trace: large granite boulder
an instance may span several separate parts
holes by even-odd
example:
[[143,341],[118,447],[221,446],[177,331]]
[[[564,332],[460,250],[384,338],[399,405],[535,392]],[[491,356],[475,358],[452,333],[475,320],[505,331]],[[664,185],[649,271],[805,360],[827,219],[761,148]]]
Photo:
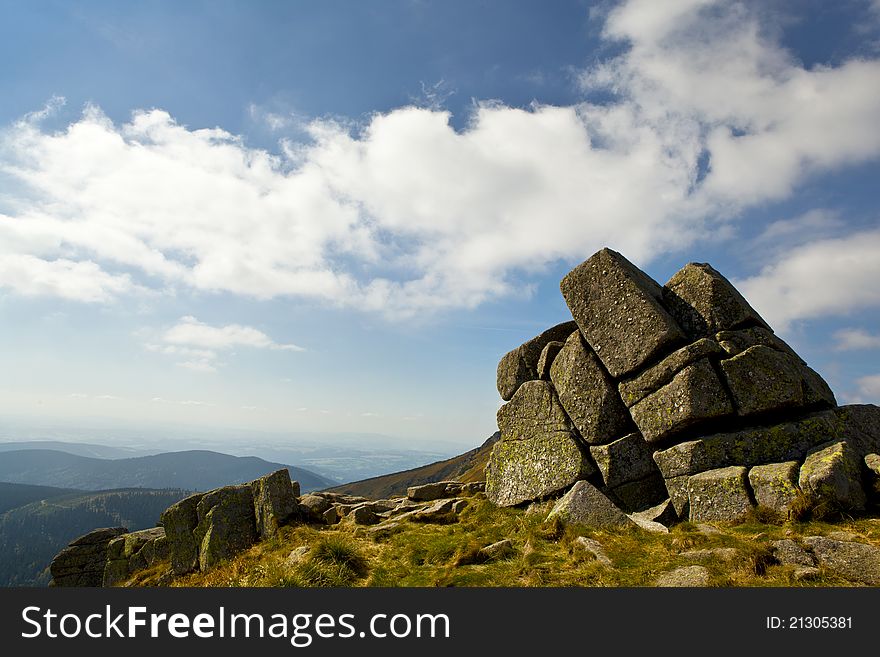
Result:
[[842,541],[820,536],[813,536],[804,538],[804,543],[810,548],[817,562],[821,565],[849,580],[871,586],[880,586],[880,548],[870,545],[853,541]]
[[205,571],[223,561],[231,558],[253,545],[258,537],[257,533],[252,491],[250,485],[244,484],[216,489],[206,493],[198,503],[197,510],[199,522],[193,533],[199,546],[198,558],[200,570]]
[[817,446],[808,453],[800,470],[799,483],[801,489],[821,511],[845,510],[846,511],[865,509],[866,497],[862,484],[861,467],[862,458],[846,440],[840,440]]
[[582,445],[548,382],[544,381],[530,381],[522,385],[511,401],[499,410],[498,417],[501,439],[494,445],[486,470],[486,496],[499,506],[511,506],[550,495],[595,472],[595,468],[589,459],[586,447]]
[[620,254],[609,249],[603,249],[567,274],[560,284],[561,292],[581,332],[613,378],[618,378],[634,372],[662,353],[685,343],[685,337],[681,329],[662,305],[662,290],[659,285]]
[[98,587],[102,586],[109,544],[116,537],[128,531],[123,527],[96,529],[74,540],[54,557],[49,567],[52,578],[49,586],[68,587]]
[[667,497],[667,491],[661,474],[652,457],[652,451],[650,447],[639,433],[632,433],[606,445],[594,446],[590,448],[590,452],[599,470],[606,488],[630,511],[642,510],[656,505]]
[[714,419],[732,415],[734,411],[732,404],[715,370],[706,358],[689,365],[674,375],[671,381],[655,392],[648,395],[634,405],[630,410],[633,419],[646,440],[651,443],[659,442],[685,429]]
[[553,327],[547,330],[504,355],[497,366],[496,383],[499,394],[505,401],[510,400],[521,385],[527,381],[538,379],[538,365],[543,349],[548,343],[565,340],[577,327],[576,322],[568,321]]
[[291,481],[289,471],[286,467],[251,482],[257,535],[262,539],[270,538],[276,534],[279,527],[287,522],[298,509],[297,499],[300,493],[299,483]]
[[748,489],[747,468],[738,466],[724,468],[702,472],[689,478],[688,486],[690,517],[691,522],[733,521],[745,518],[754,507]]
[[558,517],[567,524],[575,524],[600,528],[625,527],[632,527],[636,526],[635,522],[621,509],[614,504],[605,494],[587,481],[578,481],[554,506],[547,519]]
[[594,353],[584,342],[579,331],[575,330],[567,339],[563,347],[554,360],[550,369],[550,378],[561,405],[585,442],[589,444],[599,444],[606,443],[622,434],[632,423],[630,416],[620,398],[615,385]]
[[798,486],[799,464],[796,460],[780,463],[774,463],[752,467],[747,475],[757,504],[762,507],[771,510],[783,519],[790,518],[793,505],[798,498],[800,491]]
[[197,493],[176,503],[164,511],[161,516],[161,523],[165,530],[170,556],[172,573],[179,575],[197,570],[199,565],[199,544],[194,535],[194,531],[199,523],[197,508],[205,493]]
[[666,284],[663,289],[663,300],[670,313],[686,333],[692,338],[709,336],[719,331],[732,329],[743,326],[758,326],[769,329],[766,323],[727,279],[707,263],[689,263],[675,274]]

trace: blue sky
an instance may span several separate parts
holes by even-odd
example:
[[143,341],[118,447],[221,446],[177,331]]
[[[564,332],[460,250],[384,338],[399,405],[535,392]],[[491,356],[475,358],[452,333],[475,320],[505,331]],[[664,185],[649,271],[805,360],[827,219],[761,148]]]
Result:
[[841,403],[880,402],[880,205],[876,191],[880,168],[880,2],[769,2],[429,2],[80,2],[0,3],[0,55],[7,64],[0,72],[0,415],[77,424],[104,417],[129,428],[180,425],[220,430],[380,432],[421,442],[441,439],[472,447],[495,429],[495,365],[503,353],[568,316],[557,282],[572,267],[606,244],[622,252],[662,283],[687,261],[708,261],[736,282],[767,320],[830,382]]

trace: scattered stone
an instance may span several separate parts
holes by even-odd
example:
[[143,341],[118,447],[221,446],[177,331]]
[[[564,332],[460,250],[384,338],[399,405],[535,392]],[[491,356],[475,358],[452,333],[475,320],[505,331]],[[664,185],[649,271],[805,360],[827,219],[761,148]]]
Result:
[[550,370],[550,378],[561,405],[585,442],[592,445],[605,443],[622,434],[631,424],[630,416],[620,398],[615,385],[590,347],[584,343],[579,330],[575,330],[567,339],[562,349],[556,357]]
[[452,512],[457,515],[461,513],[468,505],[468,501],[463,499],[457,499],[453,504],[452,508]]
[[705,561],[711,559],[716,559],[728,562],[733,561],[738,555],[736,548],[730,547],[721,547],[717,548],[712,548],[692,550],[680,552],[678,556],[690,561]]
[[607,567],[614,567],[612,562],[605,552],[602,545],[597,540],[582,536],[581,536],[574,539],[574,545],[593,555],[598,562]]
[[464,484],[460,493],[460,494],[465,495],[475,495],[480,493],[484,493],[486,489],[486,481],[479,481],[477,482],[469,482]]
[[633,419],[646,440],[650,443],[658,442],[684,429],[712,419],[732,415],[734,411],[733,407],[714,369],[707,359],[703,359],[687,366],[676,374],[669,383],[647,396],[631,407],[630,411]]
[[426,508],[410,512],[399,517],[418,522],[437,523],[444,523],[455,522],[457,513],[456,508],[463,508],[457,505],[458,502],[464,500],[454,499],[436,500],[434,503]]
[[206,493],[197,493],[174,504],[161,514],[161,523],[165,530],[170,552],[171,568],[175,575],[185,574],[197,570],[199,565],[199,542],[193,534],[199,522],[197,507]]
[[671,498],[667,498],[666,500],[650,508],[630,514],[630,517],[635,520],[637,518],[644,521],[648,521],[661,524],[668,527],[676,521],[678,517]]
[[552,494],[593,473],[595,469],[575,435],[573,430],[549,383],[544,381],[531,381],[522,385],[512,400],[498,411],[498,422],[503,436],[493,447],[486,470],[486,494],[491,501],[500,506],[511,506]]
[[74,540],[54,557],[49,567],[52,577],[51,586],[62,587],[100,587],[103,581],[109,542],[128,531],[123,527],[96,529]]
[[655,582],[655,586],[660,587],[708,587],[710,576],[709,571],[703,566],[697,565],[693,565],[675,569],[662,574]]
[[790,539],[771,541],[771,552],[776,559],[780,564],[807,567],[811,567],[815,566],[815,560],[809,552],[795,541]]
[[863,543],[848,541],[839,541],[819,536],[805,537],[803,542],[810,547],[819,565],[823,566],[849,580],[873,586],[880,585],[880,548]]
[[714,536],[723,535],[722,531],[712,525],[704,523],[697,523],[695,526],[698,532],[704,535],[709,536]]
[[512,399],[519,387],[524,383],[538,378],[538,362],[543,349],[549,342],[562,341],[578,327],[574,322],[570,321],[558,325],[551,328],[506,354],[499,363],[497,370],[497,388],[500,395],[505,401]]
[[541,352],[537,366],[537,378],[544,380],[549,380],[551,365],[564,344],[562,341],[554,341],[546,344]]
[[261,539],[266,539],[275,535],[281,525],[285,524],[297,510],[297,499],[300,494],[299,482],[291,482],[289,471],[286,467],[251,482],[257,533]]
[[847,441],[837,441],[817,446],[809,452],[800,470],[799,484],[802,491],[819,507],[829,510],[864,510],[866,502],[866,495],[861,483],[861,469],[859,456]]
[[314,494],[308,494],[299,498],[299,510],[301,515],[307,520],[315,522],[324,522],[324,513],[330,509],[333,505],[331,501],[325,497]]
[[707,336],[723,330],[727,330],[746,325],[757,324],[766,329],[770,328],[745,299],[725,277],[707,263],[689,263],[675,274],[666,284],[663,289],[663,300],[670,313],[686,333],[693,338]]
[[798,481],[799,465],[797,461],[783,462],[752,467],[749,471],[748,478],[756,501],[759,506],[770,509],[784,519],[789,518],[792,505],[799,495]]
[[607,248],[598,252],[567,274],[560,284],[562,294],[581,332],[613,378],[620,378],[635,371],[664,351],[676,347],[685,340],[681,329],[661,304],[662,290],[659,285],[620,254]]
[[354,507],[347,516],[347,518],[357,525],[373,525],[379,523],[380,519],[368,503]]
[[[457,495],[461,493],[466,489],[477,493],[481,486],[468,488],[471,484],[464,484],[454,481],[440,481],[407,488],[407,498],[414,501],[431,501]],[[485,485],[484,482],[477,482],[477,484],[482,484],[483,489]]]
[[820,569],[812,566],[796,566],[792,574],[795,581],[809,581],[817,579],[821,573]]
[[331,506],[322,515],[322,521],[328,525],[336,524],[341,519],[336,506]]
[[655,533],[669,533],[668,527],[658,522],[654,521],[648,520],[635,514],[629,514],[629,518],[639,527],[644,530]]
[[509,539],[504,539],[481,548],[478,553],[479,561],[484,562],[498,560],[511,556],[515,553],[512,543]]
[[716,521],[732,521],[743,518],[753,509],[747,486],[747,468],[740,466],[730,466],[730,467],[707,471],[690,477],[688,484],[690,516],[691,522]]
[[880,455],[871,453],[864,457],[864,462],[869,471],[873,473],[875,476],[880,477]]
[[839,541],[846,541],[857,542],[861,539],[859,536],[850,532],[839,530],[835,531],[831,531],[826,534],[826,538],[827,538]]
[[578,524],[591,527],[630,527],[636,524],[605,495],[598,489],[587,481],[578,481],[554,506],[547,519],[558,517],[565,522],[571,524]]
[[403,527],[401,523],[397,521],[388,521],[374,526],[370,527],[365,530],[366,535],[375,540],[381,540],[390,536],[403,530]]
[[710,356],[717,356],[725,352],[715,341],[704,338],[677,350],[665,358],[659,363],[643,371],[634,377],[620,382],[618,386],[619,394],[627,407],[631,407],[649,394],[668,384],[677,373],[692,363]]

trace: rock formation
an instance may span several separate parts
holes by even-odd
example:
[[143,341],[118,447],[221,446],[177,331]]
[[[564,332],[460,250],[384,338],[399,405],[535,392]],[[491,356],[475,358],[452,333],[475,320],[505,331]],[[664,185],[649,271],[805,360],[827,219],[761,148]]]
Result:
[[[824,511],[861,511],[872,490],[872,454],[880,454],[880,408],[872,405],[838,407],[830,387],[771,328],[724,276],[707,264],[688,263],[662,287],[618,253],[604,248],[567,274],[559,286],[575,321],[555,326],[503,356],[497,370],[497,389],[506,402],[496,416],[501,437],[494,447],[486,471],[486,494],[496,505],[511,506],[549,498],[560,498],[551,514],[583,524],[620,526],[678,519],[732,521],[743,517],[760,504],[785,518],[797,502]],[[658,512],[645,518],[648,508]]]

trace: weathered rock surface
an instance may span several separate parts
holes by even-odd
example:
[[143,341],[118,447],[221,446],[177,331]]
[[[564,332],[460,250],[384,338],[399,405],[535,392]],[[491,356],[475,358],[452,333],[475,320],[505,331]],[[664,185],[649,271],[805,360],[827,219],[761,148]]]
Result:
[[714,335],[714,339],[729,356],[735,356],[751,347],[758,345],[763,345],[788,354],[801,360],[794,350],[786,343],[768,329],[760,327],[751,328],[728,331],[720,331]]
[[865,456],[864,461],[865,465],[872,474],[876,477],[880,477],[880,455],[871,453]]
[[843,428],[834,411],[825,411],[809,415],[800,420],[782,423],[768,427],[756,427],[734,432],[714,434],[697,440],[688,441],[654,453],[654,458],[667,481],[672,478],[736,464],[746,466],[794,460],[801,461],[811,448],[843,435]]
[[132,574],[153,566],[167,559],[169,555],[169,547],[163,526],[124,534],[110,541],[107,551],[107,559],[104,571],[102,586],[107,587],[113,586],[125,580]]
[[556,357],[550,369],[550,378],[561,405],[585,442],[589,444],[600,444],[605,443],[621,435],[631,423],[630,416],[620,398],[615,385],[592,350],[583,341],[580,332],[576,330],[567,339],[563,347]]
[[703,562],[714,559],[722,561],[733,561],[738,555],[736,548],[730,547],[720,547],[718,548],[712,548],[691,550],[680,552],[679,557],[689,561]]
[[627,527],[636,525],[633,521],[605,495],[598,489],[587,481],[578,481],[554,506],[547,518],[559,517],[563,522],[571,524],[578,524],[591,527]]
[[515,552],[512,542],[508,539],[504,539],[483,547],[478,551],[478,561],[485,562],[497,560],[512,556]]
[[651,443],[661,441],[687,428],[709,420],[731,415],[734,411],[732,404],[714,369],[706,358],[689,365],[674,375],[670,382],[635,404],[630,410],[633,419],[646,440]]
[[166,533],[166,538],[168,542],[172,569],[173,573],[178,575],[187,573],[197,570],[199,562],[199,543],[193,534],[199,521],[197,508],[205,493],[197,493],[178,502],[167,509],[161,516],[161,521]]
[[783,539],[771,542],[771,552],[776,559],[780,564],[787,565],[807,567],[814,567],[816,562],[813,556],[803,547],[792,539]]
[[800,488],[812,501],[815,505],[828,510],[864,510],[866,497],[861,480],[861,460],[853,447],[847,441],[837,441],[818,446],[809,452],[800,470],[799,479]]
[[642,521],[657,523],[668,527],[677,520],[677,514],[671,499],[667,499],[656,505],[647,509],[630,514],[630,517],[637,522]]
[[597,540],[582,536],[579,536],[574,541],[574,545],[592,555],[598,562],[607,567],[613,567],[613,563],[604,550],[603,546]]
[[805,537],[804,542],[812,551],[818,563],[851,581],[873,586],[880,586],[880,548],[863,543],[846,541],[838,541],[819,536]]
[[257,536],[252,490],[249,484],[229,486],[207,492],[199,502],[197,508],[199,522],[193,533],[199,545],[199,568],[204,571],[248,548],[256,542]]
[[489,499],[500,506],[510,506],[552,494],[593,473],[595,470],[556,397],[550,384],[545,381],[529,381],[520,387],[513,399],[499,410],[497,418],[502,438],[494,445],[486,471],[486,493]]
[[799,465],[797,461],[783,462],[752,467],[749,471],[749,482],[758,505],[771,510],[784,519],[788,518],[793,504],[798,497],[799,491],[798,485]]
[[325,522],[324,514],[334,505],[328,498],[323,496],[314,494],[308,494],[299,498],[298,509],[301,515],[307,519],[316,522]]
[[678,346],[685,341],[682,330],[661,304],[662,290],[659,285],[620,254],[609,249],[603,249],[567,274],[560,284],[562,294],[582,334],[612,376],[617,379],[635,371],[664,351]]
[[297,500],[300,494],[298,482],[291,482],[289,471],[284,468],[251,482],[255,514],[255,520],[257,533],[261,539],[267,539],[276,534],[279,527],[286,523],[298,509]]
[[639,433],[631,433],[606,445],[590,447],[590,452],[602,476],[604,484],[609,488],[613,488],[622,484],[660,474],[656,464],[652,457],[652,450]]
[[716,342],[707,338],[703,338],[675,351],[655,365],[644,370],[634,377],[621,381],[618,387],[619,394],[627,407],[631,407],[651,393],[656,391],[670,382],[676,374],[688,365],[702,359],[712,356],[717,357],[726,352]]
[[506,354],[499,363],[497,370],[497,389],[502,398],[506,401],[511,399],[520,386],[524,383],[538,378],[538,363],[544,347],[551,342],[565,340],[577,327],[575,323],[570,321],[558,325],[551,328]]
[[689,263],[675,274],[666,284],[663,289],[663,300],[670,313],[686,333],[693,338],[708,336],[717,332],[744,326],[757,325],[766,329],[770,328],[745,299],[727,279],[707,263]]
[[791,356],[762,345],[757,345],[748,349],[732,358],[721,361],[721,368],[736,405],[738,414],[748,416],[775,410],[805,406],[803,379],[799,363]]
[[740,519],[747,515],[753,508],[747,485],[747,468],[740,466],[730,466],[730,467],[707,471],[690,477],[688,484],[690,517],[691,522],[720,521],[730,521]]
[[546,380],[550,380],[550,369],[554,360],[564,345],[563,341],[553,341],[546,344],[541,352],[537,366],[537,374],[539,379]]
[[463,483],[455,481],[440,481],[407,488],[407,498],[414,501],[428,501],[465,494],[474,494],[485,490],[485,482],[477,482]]
[[655,582],[655,586],[660,587],[705,587],[709,585],[710,575],[709,571],[703,566],[697,565],[693,565],[676,569],[662,574]]
[[127,528],[121,527],[96,529],[74,540],[54,557],[50,565],[50,571],[52,575],[51,586],[66,587],[76,586],[85,587],[97,587],[102,585],[107,557],[109,543],[118,536],[127,532]]

